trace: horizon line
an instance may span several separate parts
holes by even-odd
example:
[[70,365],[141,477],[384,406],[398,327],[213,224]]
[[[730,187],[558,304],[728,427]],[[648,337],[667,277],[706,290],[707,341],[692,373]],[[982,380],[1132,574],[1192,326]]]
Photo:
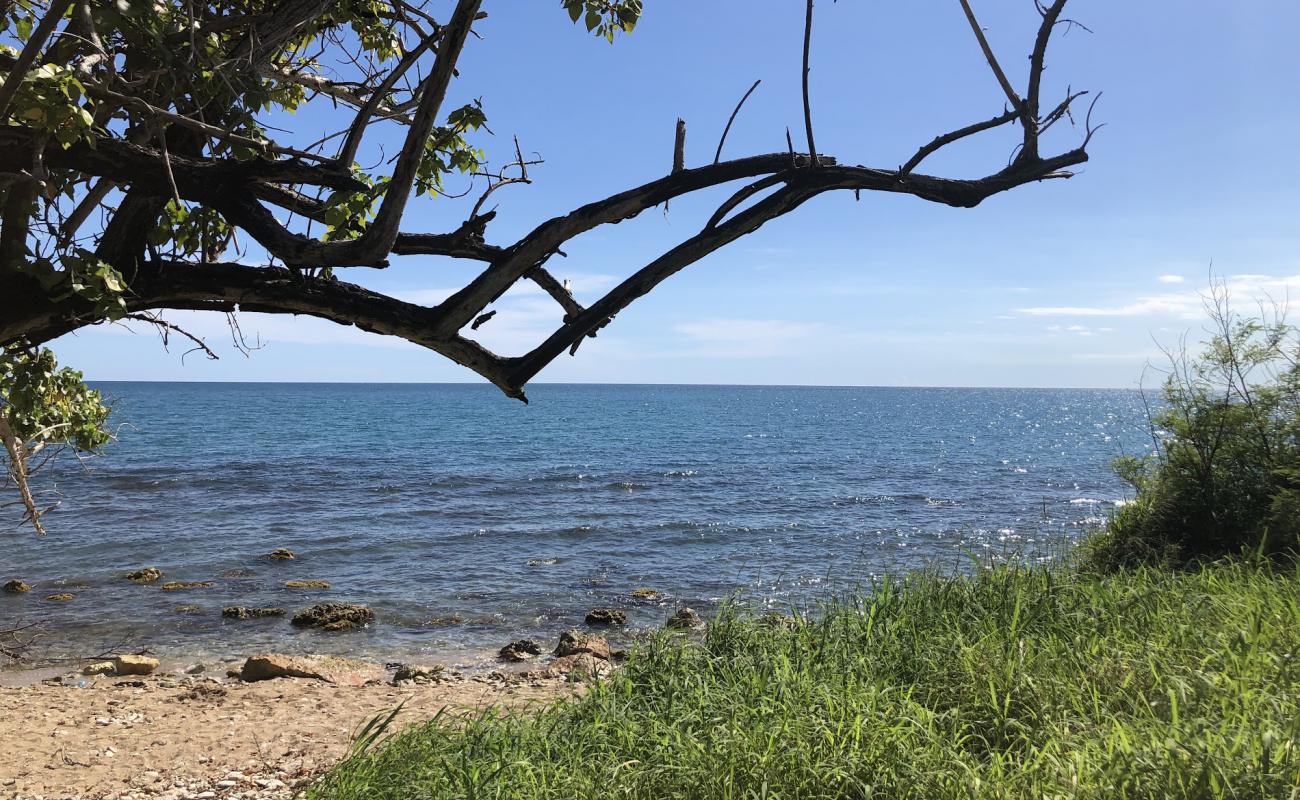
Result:
[[[1022,385],[859,384],[771,383],[694,383],[690,382],[592,381],[534,381],[523,387],[558,386],[595,386],[727,388],[796,388],[819,389],[922,389],[995,390],[1143,391],[1142,387],[1105,387]],[[177,384],[190,385],[256,385],[397,386],[474,386],[495,389],[490,383],[477,381],[413,381],[307,380],[288,381],[272,380],[176,380],[154,379],[113,379],[85,378],[87,383]]]

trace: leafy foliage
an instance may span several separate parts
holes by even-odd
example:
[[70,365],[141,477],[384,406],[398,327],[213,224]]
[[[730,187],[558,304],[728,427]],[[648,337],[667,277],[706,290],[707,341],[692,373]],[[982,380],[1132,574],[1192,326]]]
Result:
[[1177,354],[1163,389],[1163,405],[1151,415],[1156,453],[1144,459],[1119,459],[1115,469],[1138,490],[1135,502],[1119,511],[1106,532],[1087,544],[1094,564],[1107,569],[1142,561],[1186,563],[1254,550],[1273,555],[1300,552],[1300,400],[1300,331],[1280,313],[1245,318],[1229,309],[1226,292],[1219,287],[1209,303],[1215,329],[1202,354],[1193,359]]
[[28,483],[33,467],[32,461],[40,454],[50,455],[58,448],[67,447],[83,453],[97,452],[112,439],[106,425],[109,412],[100,392],[86,387],[81,372],[68,368],[59,368],[54,355],[48,348],[35,349],[12,344],[0,351],[0,437],[3,441],[8,476],[18,489],[26,509],[27,519],[39,532],[43,532],[40,520],[42,512],[35,504]]
[[1066,798],[1085,800],[1188,798],[1289,798],[1300,786],[1300,678],[1293,661],[1300,644],[1300,574],[1270,565],[1237,562],[1190,574],[1141,570],[1105,577],[1086,576],[1061,567],[1027,570],[1004,566],[967,579],[919,575],[902,582],[883,581],[825,608],[811,619],[754,617],[728,610],[711,624],[702,644],[660,634],[639,646],[622,670],[581,697],[537,713],[450,715],[413,728],[347,760],[307,794],[315,800],[447,798],[829,798],[954,799]]

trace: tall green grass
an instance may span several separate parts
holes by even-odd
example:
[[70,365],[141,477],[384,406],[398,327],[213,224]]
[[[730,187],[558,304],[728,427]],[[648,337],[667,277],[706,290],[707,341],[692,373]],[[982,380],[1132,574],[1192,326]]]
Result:
[[756,619],[729,609],[711,624],[702,643],[664,635],[641,645],[624,669],[580,698],[537,713],[440,720],[409,730],[347,760],[309,793],[318,798],[798,798],[1300,798],[1300,570],[1268,564],[1227,563],[1184,574],[1144,569],[1094,577],[1064,568],[998,568],[967,579],[926,575],[874,585],[869,591],[830,604],[806,622]]

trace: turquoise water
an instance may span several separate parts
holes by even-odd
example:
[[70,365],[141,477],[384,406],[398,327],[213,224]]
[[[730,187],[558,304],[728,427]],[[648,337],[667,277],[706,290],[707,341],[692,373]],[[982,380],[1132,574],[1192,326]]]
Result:
[[[596,606],[624,607],[634,627],[659,624],[681,603],[704,611],[731,594],[774,607],[801,605],[882,574],[971,563],[970,553],[1038,559],[1098,522],[1129,494],[1107,465],[1118,455],[1142,452],[1147,440],[1141,400],[1135,391],[536,385],[528,407],[477,385],[187,384],[105,383],[120,437],[107,456],[83,464],[64,457],[42,491],[62,500],[43,539],[24,529],[7,533],[0,578],[21,577],[37,586],[28,596],[0,596],[0,618],[40,622],[47,631],[45,655],[93,652],[124,641],[170,656],[234,656],[265,648],[392,657],[428,655],[468,661],[518,636],[552,637]],[[294,610],[328,598],[366,603],[376,609],[377,624],[356,634],[319,634],[294,630],[285,619],[237,622],[220,618],[223,605],[278,605]],[[173,593],[127,583],[121,573],[145,565],[161,566],[169,580],[214,581],[210,588]],[[333,583],[328,592],[290,591],[281,584],[297,577]],[[626,594],[644,585],[667,593],[664,603],[636,603]],[[260,557],[277,546],[297,551],[297,560],[274,564]],[[70,604],[42,601],[55,590],[77,594]],[[181,604],[199,606],[200,613],[176,614]]]

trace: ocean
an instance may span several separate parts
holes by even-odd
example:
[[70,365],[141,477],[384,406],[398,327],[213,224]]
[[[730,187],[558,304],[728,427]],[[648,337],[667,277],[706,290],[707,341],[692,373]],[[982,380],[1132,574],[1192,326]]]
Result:
[[[807,607],[880,577],[920,569],[961,570],[991,559],[1040,560],[1058,555],[1132,494],[1108,467],[1118,455],[1145,453],[1149,440],[1141,396],[1134,391],[535,384],[526,406],[484,385],[401,384],[102,383],[119,436],[106,455],[82,463],[67,455],[38,483],[44,499],[62,502],[47,518],[48,536],[10,527],[0,559],[0,581],[20,577],[36,587],[27,595],[0,595],[0,620],[40,623],[42,658],[146,648],[170,660],[232,659],[259,651],[346,653],[367,658],[481,665],[504,643],[522,637],[551,640],[596,606],[623,608],[631,623],[614,642],[661,623],[683,604],[706,613],[727,599],[781,611]],[[220,617],[225,605],[280,606],[292,612],[327,599],[366,603],[378,620],[364,631],[332,634],[294,629],[285,617],[241,622]],[[209,582],[209,588],[167,592],[123,580],[125,571],[156,564],[170,580]],[[282,583],[295,578],[329,581],[329,591],[289,590]],[[636,601],[628,593],[644,586],[664,593],[662,601]],[[282,546],[298,554],[293,561],[269,562],[264,554]],[[43,600],[56,591],[76,594],[70,603]]]

